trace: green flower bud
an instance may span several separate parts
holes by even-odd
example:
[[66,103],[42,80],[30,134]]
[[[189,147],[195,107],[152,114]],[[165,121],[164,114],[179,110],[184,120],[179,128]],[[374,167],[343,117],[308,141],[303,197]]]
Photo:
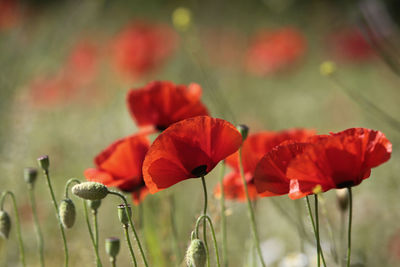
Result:
[[32,185],[35,183],[37,176],[37,169],[33,168],[25,168],[24,171],[24,179],[27,184]]
[[7,212],[0,210],[0,236],[6,239],[8,239],[9,233],[10,233],[11,225],[11,221],[10,217]]
[[101,200],[99,199],[97,200],[86,200],[86,201],[88,205],[92,211],[92,212],[97,213],[97,211],[101,204]]
[[108,188],[104,185],[100,183],[94,182],[83,182],[72,187],[72,193],[77,196],[84,199],[91,200],[99,200],[105,198],[109,192]]
[[120,239],[115,237],[109,237],[111,238],[106,238],[105,243],[105,248],[106,252],[111,258],[115,258],[118,254],[120,249]]
[[242,124],[240,125],[239,125],[236,127],[239,132],[241,133],[243,141],[247,138],[249,130],[248,126],[247,126],[243,124]]
[[43,170],[48,171],[49,167],[49,157],[46,155],[42,156],[37,159],[39,165]]
[[127,206],[128,210],[128,214],[127,216],[125,205],[123,204],[119,205],[118,206],[118,216],[121,223],[125,226],[129,225],[129,218],[133,217],[132,216],[132,211],[130,205]]
[[199,239],[193,239],[190,245],[187,250],[186,255],[186,263],[188,267],[204,267],[206,262],[207,257],[206,256],[206,250],[203,242]]
[[74,224],[76,216],[76,213],[75,206],[72,200],[68,198],[62,200],[59,206],[59,215],[61,222],[65,229],[66,228],[72,228],[72,227]]

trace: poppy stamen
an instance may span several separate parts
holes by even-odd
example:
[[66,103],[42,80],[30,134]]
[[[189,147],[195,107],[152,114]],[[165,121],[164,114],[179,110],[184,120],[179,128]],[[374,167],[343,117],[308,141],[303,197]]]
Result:
[[201,165],[195,168],[191,171],[191,174],[195,175],[195,177],[201,177],[206,175],[207,173],[207,165]]

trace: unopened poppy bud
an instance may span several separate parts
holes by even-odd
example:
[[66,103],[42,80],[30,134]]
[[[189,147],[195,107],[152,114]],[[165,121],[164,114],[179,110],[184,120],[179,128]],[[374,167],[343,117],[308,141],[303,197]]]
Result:
[[347,210],[349,201],[349,197],[347,188],[343,188],[341,189],[337,189],[336,192],[337,202],[340,209],[340,210],[345,211]]
[[91,200],[98,200],[102,199],[107,196],[109,192],[108,188],[104,185],[100,183],[94,182],[83,182],[72,187],[72,193],[77,196],[84,199]]
[[87,200],[87,203],[91,210],[95,213],[97,213],[97,211],[101,204],[101,200],[99,199],[97,200]]
[[0,210],[0,236],[6,239],[8,239],[9,233],[10,233],[11,225],[11,221],[10,217],[7,212]]
[[37,160],[39,165],[43,170],[48,171],[49,167],[49,159],[48,155],[46,155],[39,157]]
[[115,258],[118,254],[120,249],[120,239],[115,237],[109,237],[111,238],[106,238],[105,243],[105,248],[106,252],[111,258]]
[[76,213],[75,206],[72,200],[67,198],[62,200],[59,206],[59,215],[61,222],[65,229],[66,228],[71,228],[74,224],[76,216]]
[[25,168],[24,171],[24,179],[27,184],[32,185],[35,183],[37,176],[37,169],[33,168]]
[[336,69],[336,64],[334,62],[330,61],[324,61],[320,66],[320,73],[325,76],[329,76],[335,73]]
[[126,213],[126,209],[124,204],[120,204],[122,205],[118,205],[118,216],[121,223],[125,226],[129,225],[129,218],[133,217],[132,216],[132,211],[130,205],[127,206],[128,210],[128,214]]
[[186,255],[186,263],[188,267],[204,267],[206,262],[207,257],[206,254],[206,250],[203,242],[199,239],[193,239],[190,244],[190,245],[187,250]]
[[247,126],[243,124],[242,124],[240,125],[239,125],[236,127],[239,132],[241,133],[243,141],[247,138],[249,130],[248,126]]

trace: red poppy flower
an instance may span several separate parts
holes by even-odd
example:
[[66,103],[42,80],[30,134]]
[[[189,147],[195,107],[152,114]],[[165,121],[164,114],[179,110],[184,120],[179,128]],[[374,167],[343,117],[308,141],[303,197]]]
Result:
[[141,201],[148,192],[143,180],[142,169],[144,158],[149,148],[150,144],[149,140],[143,135],[133,135],[116,141],[98,155],[95,159],[96,168],[90,168],[85,170],[84,174],[87,180],[92,181],[100,182],[108,186],[117,187],[122,190],[127,192],[131,192],[133,199],[136,204]]
[[183,180],[190,178],[202,177],[212,170],[217,164],[217,163],[236,151],[240,146],[242,142],[242,136],[234,126],[225,120],[203,116],[196,117],[183,120],[172,125],[159,135],[153,143],[148,152],[144,161],[143,170],[144,180],[151,193],[167,188]]
[[21,14],[19,1],[15,0],[0,0],[0,30],[2,30],[9,29],[17,24],[21,18],[22,14]]
[[300,59],[304,55],[306,48],[306,41],[301,32],[293,28],[284,28],[273,31],[265,30],[259,32],[251,43],[247,53],[246,64],[248,70],[253,74],[262,76],[285,69]]
[[370,176],[371,169],[389,160],[392,149],[392,145],[381,132],[363,128],[352,128],[347,130],[334,134],[326,138],[322,138],[318,141],[306,147],[303,152],[290,162],[286,173],[288,178],[298,180],[299,187],[297,191],[304,192],[312,191],[315,186],[320,185],[323,191],[327,191],[333,188],[343,188],[357,185]]
[[134,78],[142,75],[154,70],[162,65],[175,49],[177,37],[175,32],[172,29],[165,25],[146,23],[148,22],[133,22],[118,34],[115,41],[113,51],[114,62],[117,69],[128,76]]
[[128,92],[127,99],[127,104],[131,115],[136,121],[139,126],[152,126],[159,130],[164,130],[170,125],[181,120],[201,115],[208,115],[208,112],[205,106],[200,101],[202,90],[198,84],[193,83],[188,86],[182,85],[176,85],[171,82],[165,81],[156,81],[148,84],[144,87],[137,89],[133,89]]
[[[224,177],[223,181],[224,191],[224,195],[226,199],[232,200],[236,200],[242,202],[246,201],[246,196],[244,188],[242,179],[240,173],[236,172],[231,172]],[[245,179],[251,181],[247,183],[247,187],[250,199],[253,200],[257,198],[257,191],[253,181],[249,175]],[[214,190],[214,196],[220,199],[221,195],[221,187],[218,183]]]
[[[253,175],[258,162],[264,155],[283,142],[288,140],[292,140],[298,142],[302,142],[306,141],[309,137],[315,135],[315,130],[297,129],[292,129],[276,132],[272,132],[266,131],[253,134],[249,135],[242,145],[242,156],[243,168],[245,173],[249,172]],[[226,162],[238,172],[239,172],[238,152],[227,158]]]

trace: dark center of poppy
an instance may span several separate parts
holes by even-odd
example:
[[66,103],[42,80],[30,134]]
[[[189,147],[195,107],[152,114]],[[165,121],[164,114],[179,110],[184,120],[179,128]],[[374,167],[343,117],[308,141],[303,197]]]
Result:
[[156,129],[159,131],[164,131],[167,127],[163,125],[156,125]]
[[347,181],[340,183],[335,186],[338,188],[338,189],[351,187],[355,185],[354,181]]
[[191,173],[192,174],[196,177],[201,177],[207,174],[207,165],[201,165],[197,167],[192,170]]

